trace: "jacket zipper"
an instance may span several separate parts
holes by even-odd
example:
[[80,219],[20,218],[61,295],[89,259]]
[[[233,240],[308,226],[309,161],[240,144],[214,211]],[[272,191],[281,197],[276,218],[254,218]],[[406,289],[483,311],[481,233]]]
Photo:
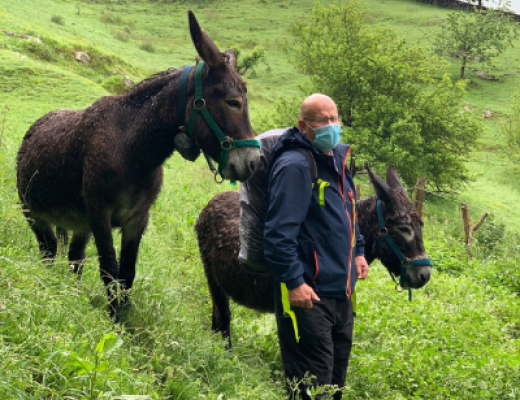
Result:
[[351,189],[348,190],[348,195],[352,205],[352,212],[353,216],[351,221],[349,214],[346,208],[347,215],[349,219],[349,223],[351,239],[351,245],[349,253],[349,268],[347,288],[347,296],[350,300],[352,294],[351,287],[352,264],[352,260],[353,250],[356,244],[355,231],[356,214],[355,207],[355,198]]

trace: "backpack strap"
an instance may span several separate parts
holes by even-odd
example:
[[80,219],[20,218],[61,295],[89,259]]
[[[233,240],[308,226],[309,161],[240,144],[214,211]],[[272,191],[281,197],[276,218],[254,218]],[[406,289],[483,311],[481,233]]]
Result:
[[292,150],[296,151],[302,154],[306,159],[308,163],[311,176],[312,183],[313,187],[318,181],[318,178],[317,167],[315,159],[311,151],[306,149],[300,148],[293,148]]
[[318,188],[319,198],[319,202],[320,206],[325,206],[325,195],[324,191],[326,187],[330,186],[330,184],[320,179],[318,179],[318,175],[316,162],[314,156],[311,151],[306,149],[300,148],[294,148],[292,149],[304,155],[308,163],[311,176],[312,188]]

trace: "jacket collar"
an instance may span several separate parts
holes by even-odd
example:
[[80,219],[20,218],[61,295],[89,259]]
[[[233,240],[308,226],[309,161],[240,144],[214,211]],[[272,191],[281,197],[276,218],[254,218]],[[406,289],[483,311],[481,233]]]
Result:
[[[316,160],[328,160],[330,156],[327,155],[318,150],[306,136],[302,133],[300,129],[296,127],[291,127],[282,134],[273,148],[273,155],[275,159],[284,151],[295,148],[303,148],[311,151],[315,157]],[[339,143],[333,150],[333,155],[336,161],[340,163],[338,166],[343,163],[350,146]]]

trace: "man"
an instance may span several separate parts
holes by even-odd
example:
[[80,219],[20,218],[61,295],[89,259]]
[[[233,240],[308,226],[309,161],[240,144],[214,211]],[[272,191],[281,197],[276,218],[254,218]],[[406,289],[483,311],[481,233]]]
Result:
[[[365,279],[368,273],[368,265],[364,255],[364,240],[359,231],[355,216],[355,195],[352,177],[346,165],[350,147],[340,143],[340,119],[336,105],[332,99],[322,94],[313,94],[303,101],[300,109],[299,128],[291,128],[282,135],[273,149],[274,159],[269,178],[269,204],[264,233],[264,253],[275,277],[275,305],[279,341],[284,369],[288,379],[300,384],[291,390],[291,399],[311,399],[309,383],[300,383],[304,377],[313,375],[311,387],[331,384],[343,388],[352,344],[353,314],[351,297],[357,279]],[[308,158],[294,148],[301,148],[311,151],[316,163],[318,180],[313,188]],[[334,394],[334,399],[341,399],[339,391]],[[327,397],[319,394],[316,399]]]

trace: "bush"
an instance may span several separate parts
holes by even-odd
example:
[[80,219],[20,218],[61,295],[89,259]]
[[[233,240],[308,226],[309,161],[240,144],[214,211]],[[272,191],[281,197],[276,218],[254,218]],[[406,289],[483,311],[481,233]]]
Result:
[[118,25],[123,25],[124,23],[123,19],[119,16],[113,14],[109,12],[105,13],[102,13],[101,18],[100,16],[100,21],[104,23]]
[[494,215],[489,215],[481,227],[474,235],[475,243],[478,246],[482,249],[485,255],[503,251],[503,244],[506,234],[506,228],[505,224],[495,222]]
[[130,34],[126,32],[122,31],[116,31],[114,35],[115,38],[120,41],[124,42],[128,42],[130,39]]
[[63,17],[59,15],[53,15],[50,20],[56,24],[61,25],[65,25],[65,23]]
[[142,42],[140,46],[138,47],[142,50],[151,53],[155,53],[156,49],[154,44],[152,42],[146,41],[147,42]]
[[51,62],[57,61],[56,53],[53,48],[50,44],[46,42],[42,43],[39,43],[29,40],[22,42],[22,46],[23,46],[27,52],[44,61]]
[[255,44],[253,49],[249,52],[244,52],[236,45],[229,46],[235,53],[236,60],[235,71],[241,75],[245,75],[248,71],[250,72],[249,77],[253,78],[257,76],[256,69],[255,69],[262,61],[269,69],[269,66],[265,58],[265,51],[263,47]]
[[125,93],[128,88],[124,81],[124,77],[123,76],[118,74],[114,74],[105,80],[101,83],[101,86],[110,93],[113,94],[121,94]]

